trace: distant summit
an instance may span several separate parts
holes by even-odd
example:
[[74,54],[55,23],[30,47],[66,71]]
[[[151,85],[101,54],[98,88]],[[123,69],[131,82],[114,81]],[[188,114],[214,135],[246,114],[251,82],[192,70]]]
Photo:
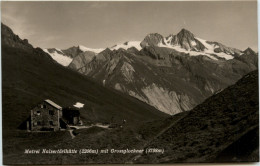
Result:
[[172,34],[166,37],[164,37],[158,33],[154,33],[147,35],[141,43],[141,47],[144,48],[149,46],[164,47],[169,48],[181,53],[185,53],[192,56],[204,55],[214,60],[223,59],[227,60],[232,59],[237,55],[241,55],[242,53],[243,52],[238,49],[228,47],[220,43],[216,42],[209,41],[196,37],[193,33],[186,29],[181,29],[181,31],[175,35]]
[[103,51],[105,49],[101,48],[96,49],[94,48],[89,48],[82,45],[79,45],[78,48],[82,51],[84,52],[87,51],[93,52],[97,54]]
[[137,49],[137,50],[141,50],[142,48],[140,45],[140,41],[128,41],[122,44],[119,44],[115,45],[109,49],[114,50],[118,50],[122,48],[122,49],[126,50],[133,47]]
[[204,51],[205,47],[200,41],[195,38],[194,34],[189,31],[185,29],[183,29],[176,35],[171,35],[167,37],[166,38],[166,44],[173,46],[178,45],[186,50],[200,51]]
[[252,54],[256,54],[255,50],[254,52],[249,46],[247,49],[243,51],[244,53],[248,55]]
[[140,44],[142,48],[146,47],[147,46],[157,46],[161,43],[165,44],[164,41],[164,37],[161,35],[157,33],[152,33],[148,35],[147,35],[141,43],[142,44]]

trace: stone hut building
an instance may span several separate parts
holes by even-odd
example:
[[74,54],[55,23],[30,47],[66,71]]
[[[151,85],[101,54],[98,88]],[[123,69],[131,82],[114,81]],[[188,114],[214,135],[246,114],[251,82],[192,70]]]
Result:
[[46,99],[31,110],[31,116],[30,121],[27,121],[27,129],[31,128],[31,131],[56,131],[60,129],[60,120],[62,116],[62,107],[58,105],[52,101],[48,99]]

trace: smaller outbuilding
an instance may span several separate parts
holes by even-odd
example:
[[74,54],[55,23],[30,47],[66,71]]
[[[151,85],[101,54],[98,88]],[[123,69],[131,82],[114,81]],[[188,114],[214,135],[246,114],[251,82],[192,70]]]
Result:
[[62,113],[63,111],[63,120],[69,125],[82,125],[82,122],[80,118],[80,114],[79,109],[75,108],[67,107],[69,108],[63,108]]

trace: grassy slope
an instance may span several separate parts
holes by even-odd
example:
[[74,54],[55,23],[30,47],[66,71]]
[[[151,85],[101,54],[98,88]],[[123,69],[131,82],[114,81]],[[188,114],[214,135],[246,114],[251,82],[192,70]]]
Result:
[[[189,112],[180,119],[176,124],[161,135],[150,142],[146,147],[149,148],[160,148],[165,150],[164,154],[151,154],[147,155],[143,154],[136,162],[141,163],[162,163],[185,162],[218,162],[259,161],[258,151],[259,145],[258,140],[259,136],[258,132],[259,126],[258,80],[258,75],[257,71],[254,71],[245,76],[234,85],[231,86],[219,93],[209,98]],[[171,122],[172,123],[176,122],[173,118]],[[165,120],[162,124],[166,122]]]
[[[115,122],[121,123],[123,119],[127,119],[127,127],[134,130],[141,123],[167,117],[166,115],[132,97],[125,96],[115,91],[107,89],[97,84],[83,76],[77,73],[52,62],[49,58],[45,58],[22,49],[13,48],[2,45],[2,68],[3,114],[3,133],[4,155],[4,160],[5,164],[24,163],[31,163],[32,158],[27,156],[20,157],[25,148],[33,148],[52,147],[58,144],[65,148],[70,140],[70,135],[66,132],[60,132],[55,134],[47,133],[43,134],[31,133],[27,133],[16,128],[30,115],[30,109],[34,107],[37,103],[47,98],[52,100],[63,107],[67,106],[71,106],[78,101],[85,104],[84,108],[80,110],[82,118],[85,123],[90,122],[109,122],[113,116]],[[48,163],[55,163],[55,160],[51,160],[49,156],[45,156],[44,161]],[[84,139],[80,141],[81,144],[85,145]],[[57,140],[55,141],[47,141],[49,140]]]

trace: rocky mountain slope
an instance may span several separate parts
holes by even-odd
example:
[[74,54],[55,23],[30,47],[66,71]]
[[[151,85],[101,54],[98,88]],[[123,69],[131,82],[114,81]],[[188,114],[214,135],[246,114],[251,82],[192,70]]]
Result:
[[164,149],[164,153],[152,153],[135,156],[131,158],[134,163],[165,163],[188,162],[259,162],[259,99],[258,94],[259,90],[258,83],[258,71],[254,71],[246,75],[235,84],[229,87],[207,99],[201,104],[197,106],[192,110],[188,112],[178,114],[163,121],[147,125],[148,131],[142,130],[142,134],[144,138],[148,136],[146,133],[150,133],[150,127],[154,130],[162,130],[162,126],[169,126],[164,132],[149,140],[143,148],[151,148]]
[[[56,61],[60,64],[64,66],[67,66],[71,64],[72,62],[72,66],[77,67],[81,67],[79,66],[74,66],[77,65],[79,60],[83,62],[81,63],[87,63],[91,60],[93,59],[94,55],[95,55],[104,50],[105,49],[94,49],[79,45],[81,46],[74,47],[76,46],[74,46],[67,49],[63,49],[63,50],[56,48],[42,49],[47,53]],[[88,60],[86,62],[86,59],[90,59]]]
[[88,54],[83,58],[79,57],[70,63],[69,68],[92,78],[107,87],[110,87],[125,93],[147,103],[163,112],[172,115],[181,112],[189,110],[213,94],[234,83],[244,75],[253,70],[257,69],[258,60],[258,56],[253,50],[249,49],[243,51],[233,48],[225,46],[220,43],[207,41],[199,38],[187,30],[183,29],[176,35],[170,35],[166,37],[156,33],[147,35],[142,42],[128,42],[108,48],[94,56]]

